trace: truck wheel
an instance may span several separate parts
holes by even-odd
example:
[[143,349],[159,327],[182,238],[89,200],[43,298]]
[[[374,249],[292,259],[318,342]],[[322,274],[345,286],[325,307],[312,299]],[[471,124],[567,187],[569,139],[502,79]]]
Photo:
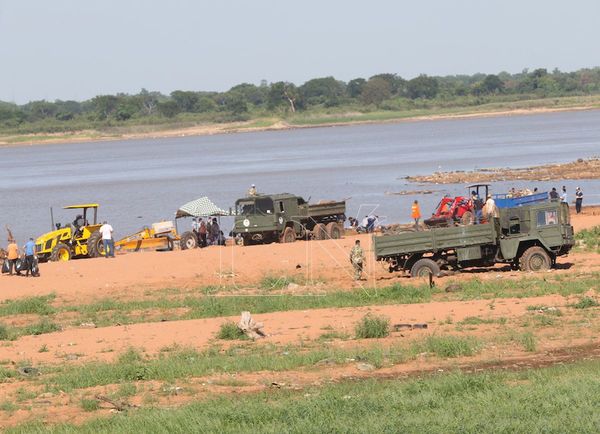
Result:
[[327,235],[327,233],[325,225],[321,223],[317,223],[319,224],[316,224],[312,231],[314,240],[321,240],[326,239]]
[[197,247],[198,245],[197,239],[194,233],[189,231],[185,231],[181,236],[180,241],[180,246],[181,250],[193,249]]
[[519,260],[520,268],[523,271],[540,271],[550,269],[551,265],[551,259],[547,252],[541,247],[537,246],[534,246],[527,249],[523,254]]
[[462,215],[461,219],[461,223],[464,225],[473,225],[475,220],[474,221],[474,216],[472,212],[468,211],[467,211]]
[[102,239],[102,234],[99,232],[94,232],[87,241],[87,245],[88,257],[93,258],[105,255],[104,249],[104,245]]
[[295,241],[296,239],[296,235],[294,229],[291,227],[287,227],[284,231],[280,241],[283,243],[291,243]]
[[72,255],[71,249],[67,245],[62,243],[58,243],[53,249],[49,259],[54,262],[61,261],[68,261],[71,259]]
[[331,222],[327,224],[326,229],[327,234],[329,238],[334,239],[340,239],[341,237],[341,233],[340,226],[336,223]]
[[436,262],[431,259],[427,258],[422,258],[415,262],[411,269],[411,277],[426,277],[430,275],[430,274],[437,277],[440,272],[440,267]]

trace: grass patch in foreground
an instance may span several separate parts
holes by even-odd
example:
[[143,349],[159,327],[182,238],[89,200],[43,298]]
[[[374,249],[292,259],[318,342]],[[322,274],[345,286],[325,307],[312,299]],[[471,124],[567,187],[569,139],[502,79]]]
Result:
[[579,231],[575,234],[575,238],[577,241],[577,246],[582,250],[587,251],[591,251],[595,252],[600,253],[600,225]]
[[235,323],[231,321],[227,321],[222,324],[221,325],[217,334],[217,339],[228,340],[236,340],[247,339],[247,337],[241,329]]
[[96,419],[81,426],[68,425],[49,426],[37,422],[9,429],[8,433],[67,433],[204,432],[237,433],[241,432],[290,433],[351,432],[373,433],[392,432],[427,433],[458,432],[462,433],[511,432],[532,433],[578,433],[597,432],[600,421],[600,379],[597,374],[600,369],[600,362],[593,361],[563,366],[510,373],[504,372],[472,374],[444,373],[406,381],[396,379],[353,381],[319,387],[314,386],[300,391],[279,390],[249,395],[232,395],[201,401],[175,409],[145,408],[135,411]]
[[55,296],[54,294],[43,296],[37,296],[29,297],[13,300],[9,300],[5,301],[0,304],[0,316],[27,314],[49,315],[55,312],[55,309],[49,303],[54,300]]
[[417,342],[413,344],[413,351],[419,353],[430,353],[442,358],[452,358],[462,356],[471,356],[479,352],[481,348],[480,342],[474,338],[470,337],[446,336],[430,336],[421,342]]
[[383,338],[389,335],[390,331],[390,322],[388,318],[371,314],[367,314],[356,324],[355,331],[355,335],[357,339]]
[[584,296],[576,303],[572,304],[571,307],[578,309],[585,309],[587,308],[600,306],[600,302],[599,304],[594,298],[586,296]]

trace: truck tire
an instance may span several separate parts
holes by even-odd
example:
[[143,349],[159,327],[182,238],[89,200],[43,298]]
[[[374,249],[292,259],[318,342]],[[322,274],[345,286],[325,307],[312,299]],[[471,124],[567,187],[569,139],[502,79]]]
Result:
[[462,215],[461,219],[461,223],[464,225],[473,225],[475,221],[473,213],[469,211],[467,211]]
[[102,239],[102,234],[99,232],[94,232],[90,237],[87,242],[87,247],[88,257],[93,258],[105,255],[104,249],[104,245]]
[[197,247],[198,247],[198,242],[196,237],[194,233],[189,231],[185,231],[181,236],[180,241],[180,246],[181,250],[193,249]]
[[72,253],[70,247],[62,243],[58,243],[53,249],[50,256],[50,260],[54,262],[61,261],[69,261],[72,257]]
[[341,230],[339,224],[333,222],[329,222],[326,227],[326,231],[328,238],[333,239],[340,239],[341,237]]
[[430,274],[436,277],[440,274],[440,267],[436,262],[431,259],[427,258],[422,258],[415,262],[411,269],[411,277],[426,277],[430,275]]
[[312,233],[313,233],[313,239],[316,240],[323,240],[327,238],[327,231],[325,225],[321,223],[319,223],[314,226]]
[[527,249],[522,255],[519,260],[520,268],[523,271],[541,271],[550,269],[552,264],[552,260],[546,251],[542,247],[534,246]]
[[296,235],[294,229],[291,227],[286,227],[281,237],[281,242],[284,243],[291,243],[296,241]]

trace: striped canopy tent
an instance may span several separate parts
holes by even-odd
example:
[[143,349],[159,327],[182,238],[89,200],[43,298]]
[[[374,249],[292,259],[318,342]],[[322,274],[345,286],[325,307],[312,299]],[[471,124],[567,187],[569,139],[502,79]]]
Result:
[[182,205],[176,212],[176,218],[189,217],[201,217],[224,216],[229,216],[230,213],[216,206],[209,198],[205,196]]

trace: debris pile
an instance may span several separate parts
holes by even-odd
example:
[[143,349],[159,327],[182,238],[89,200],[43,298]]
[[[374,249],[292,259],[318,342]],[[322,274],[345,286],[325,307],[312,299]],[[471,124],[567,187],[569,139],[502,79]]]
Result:
[[485,168],[471,171],[436,172],[431,175],[415,176],[409,176],[402,178],[411,182],[416,183],[451,184],[474,183],[487,183],[492,182],[521,180],[530,181],[550,181],[560,179],[567,180],[590,179],[600,179],[600,158],[596,157],[588,159],[579,159],[570,163],[558,164],[553,164],[523,168]]

